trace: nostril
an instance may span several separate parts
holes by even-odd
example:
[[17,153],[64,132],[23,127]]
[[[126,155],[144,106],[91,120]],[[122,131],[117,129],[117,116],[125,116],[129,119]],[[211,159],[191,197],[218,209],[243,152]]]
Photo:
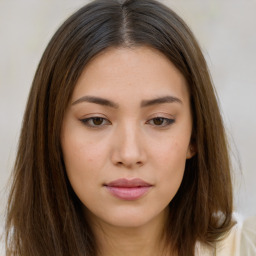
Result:
[[[116,163],[117,166],[121,166],[125,165],[129,166],[133,164],[125,164],[121,161],[120,161]],[[135,165],[140,166],[144,165],[143,164],[143,162],[141,161],[139,161],[135,163]]]
[[136,164],[140,166],[144,164],[140,161],[139,160]]

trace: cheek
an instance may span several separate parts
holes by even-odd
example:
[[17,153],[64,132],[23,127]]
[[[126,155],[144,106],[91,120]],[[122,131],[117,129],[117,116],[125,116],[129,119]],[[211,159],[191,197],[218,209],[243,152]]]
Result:
[[186,157],[188,142],[186,141],[172,139],[168,141],[170,142],[158,146],[158,150],[155,151],[155,169],[158,170],[158,182],[161,183],[163,196],[167,197],[171,200],[176,193],[182,181],[184,173],[186,161]]
[[104,151],[106,151],[104,144],[106,144],[99,140],[95,140],[87,135],[86,137],[84,133],[85,132],[81,132],[77,129],[78,130],[70,132],[69,130],[63,132],[64,136],[62,138],[62,148],[64,156],[66,167],[71,166],[74,170],[76,166],[77,167],[85,168],[84,165],[88,164],[88,166],[99,163],[99,159],[103,159],[101,158],[104,157]]
[[174,166],[179,164],[184,165],[184,164],[186,160],[187,152],[189,144],[189,138],[184,138],[184,136],[172,136],[168,138],[164,138],[164,142],[159,140],[152,148],[152,156],[154,156],[154,158],[159,160],[158,162],[163,164],[167,166],[172,165]]
[[86,147],[80,144],[73,144],[73,141],[66,141],[66,144],[62,144],[64,149],[63,152],[67,176],[71,185],[75,193],[84,205],[88,200],[88,195],[92,194],[96,187],[95,185],[100,184],[97,178],[99,174],[98,173],[100,163],[95,160],[99,158],[99,152],[96,150],[88,150],[88,144]]
[[78,130],[70,132],[68,129],[63,131],[63,135],[61,141],[63,154],[67,175],[71,185],[78,196],[86,192],[88,188],[89,190],[93,183],[98,182],[97,178],[101,169],[104,164],[104,153],[106,150],[100,141],[96,141],[85,136],[83,133]]

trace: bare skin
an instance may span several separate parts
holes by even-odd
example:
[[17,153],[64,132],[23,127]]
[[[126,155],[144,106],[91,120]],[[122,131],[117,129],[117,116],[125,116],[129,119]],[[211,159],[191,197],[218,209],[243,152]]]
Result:
[[[136,47],[134,48],[111,48],[97,56],[86,66],[74,90],[71,101],[64,118],[61,135],[61,143],[68,177],[72,187],[84,206],[85,217],[89,220],[96,238],[101,256],[128,256],[132,255],[149,256],[156,256],[175,255],[163,242],[163,235],[169,211],[168,206],[179,188],[184,174],[186,159],[191,158],[194,154],[190,144],[192,128],[192,118],[188,91],[186,81],[182,75],[167,58],[156,50],[148,47]],[[145,190],[117,187],[111,184],[121,180],[127,182],[143,182],[147,184]]]
[[[163,231],[164,225],[160,226],[157,218],[150,226],[142,228],[118,228],[110,226],[105,230],[104,227],[94,226],[94,232],[98,240],[99,248],[99,255],[102,256],[109,255],[118,256],[125,255],[123,256],[138,255],[152,256],[155,255],[163,256],[167,255],[171,255],[169,249],[168,251],[164,243]],[[154,231],[153,233],[151,229],[155,227]]]

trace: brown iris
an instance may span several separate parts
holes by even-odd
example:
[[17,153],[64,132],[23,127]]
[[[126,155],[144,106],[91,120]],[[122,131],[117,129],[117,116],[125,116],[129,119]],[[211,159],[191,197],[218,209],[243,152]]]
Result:
[[93,123],[93,124],[97,126],[102,124],[104,119],[100,117],[96,117],[92,119]]
[[155,118],[153,119],[154,125],[157,125],[158,126],[163,124],[164,120],[164,118]]

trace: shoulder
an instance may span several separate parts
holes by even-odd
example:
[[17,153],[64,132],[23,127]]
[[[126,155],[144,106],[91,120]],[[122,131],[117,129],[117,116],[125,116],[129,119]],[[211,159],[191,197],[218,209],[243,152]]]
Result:
[[243,225],[241,233],[241,242],[240,247],[241,255],[255,256],[256,254],[256,216],[248,218],[243,222]]
[[240,215],[234,213],[234,217],[236,224],[225,237],[225,238],[218,242],[214,248],[198,243],[196,245],[196,249],[195,256],[206,256],[210,255],[223,256],[251,256],[256,255],[256,216],[245,219]]

